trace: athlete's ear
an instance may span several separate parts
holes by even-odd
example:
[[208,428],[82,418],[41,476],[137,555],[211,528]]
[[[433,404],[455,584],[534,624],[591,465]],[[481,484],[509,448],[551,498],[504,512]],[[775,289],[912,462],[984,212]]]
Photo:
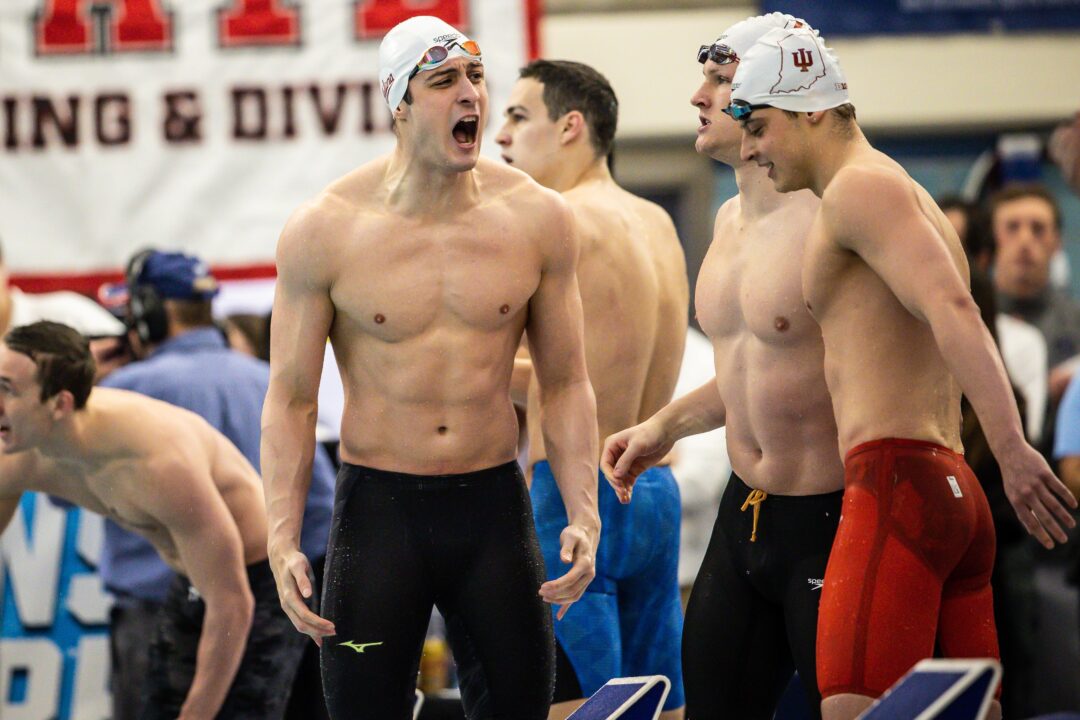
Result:
[[75,411],[75,400],[73,394],[67,390],[62,390],[50,399],[52,406],[52,419],[58,422]]
[[561,145],[567,145],[578,138],[583,136],[587,129],[587,124],[583,115],[579,110],[572,110],[564,115],[559,121],[559,126],[560,134],[559,139]]
[[822,122],[825,118],[828,112],[827,110],[825,111],[820,111],[806,112],[805,114],[807,118],[811,125],[816,125]]

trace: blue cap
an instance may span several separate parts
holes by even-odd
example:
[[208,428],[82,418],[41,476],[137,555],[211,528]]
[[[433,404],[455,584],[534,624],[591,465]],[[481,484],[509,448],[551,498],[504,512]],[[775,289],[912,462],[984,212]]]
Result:
[[180,253],[153,251],[147,255],[137,276],[133,280],[135,284],[152,286],[162,298],[185,300],[205,300],[214,297],[219,291],[218,281],[211,275],[206,264],[196,257]]

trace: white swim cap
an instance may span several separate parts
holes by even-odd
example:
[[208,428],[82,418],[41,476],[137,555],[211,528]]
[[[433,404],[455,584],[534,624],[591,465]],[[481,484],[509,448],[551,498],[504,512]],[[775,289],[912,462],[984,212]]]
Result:
[[[391,111],[395,110],[405,95],[410,77],[422,61],[427,66],[422,69],[432,69],[439,66],[453,55],[469,57],[482,62],[479,47],[463,34],[442,20],[432,16],[415,16],[398,24],[385,35],[379,47],[380,83],[384,97]],[[434,54],[427,52],[437,48]]]
[[805,28],[816,33],[805,20],[781,12],[774,12],[768,14],[750,17],[733,25],[723,32],[714,42],[712,46],[702,46],[698,55],[699,62],[703,64],[709,58],[721,64],[739,61],[764,34],[776,28]]
[[739,113],[738,108],[768,106],[795,112],[810,112],[830,109],[849,102],[847,83],[834,52],[825,46],[818,34],[808,28],[773,29],[765,34],[742,56],[732,82],[732,115],[738,119],[746,117],[750,112]]

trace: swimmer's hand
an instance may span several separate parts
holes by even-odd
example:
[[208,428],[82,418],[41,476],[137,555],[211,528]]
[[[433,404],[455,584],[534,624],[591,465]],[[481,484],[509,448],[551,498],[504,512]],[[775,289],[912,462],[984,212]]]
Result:
[[1062,526],[1072,528],[1077,524],[1066,507],[1076,510],[1077,500],[1062,481],[1056,477],[1041,454],[1024,442],[1016,449],[997,456],[1001,467],[1004,489],[1020,520],[1029,533],[1048,549],[1054,548],[1055,541],[1063,544],[1069,539]]
[[633,486],[639,475],[662,460],[672,449],[674,441],[670,440],[658,421],[651,419],[606,438],[600,461],[601,470],[616,493],[621,503],[626,504],[631,501]]
[[332,622],[320,617],[310,610],[305,601],[313,596],[313,573],[308,559],[296,547],[289,549],[269,549],[270,561],[277,587],[281,607],[292,622],[297,630],[310,636],[318,646],[322,647],[322,637],[336,635],[336,630]]
[[561,547],[560,558],[563,563],[572,564],[570,570],[562,576],[542,584],[539,591],[540,596],[545,603],[561,605],[555,619],[561,620],[574,602],[580,599],[595,575],[595,556],[599,538],[599,519],[596,517],[595,526],[580,524],[570,524],[562,532],[560,536]]

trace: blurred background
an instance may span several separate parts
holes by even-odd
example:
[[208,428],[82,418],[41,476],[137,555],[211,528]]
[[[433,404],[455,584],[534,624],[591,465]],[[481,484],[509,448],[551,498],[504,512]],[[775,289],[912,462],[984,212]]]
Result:
[[[214,301],[214,317],[248,316],[226,327],[256,355],[266,338],[260,322],[272,302],[275,240],[290,212],[331,180],[392,147],[389,118],[378,87],[377,49],[382,33],[410,14],[435,14],[465,29],[483,47],[492,100],[483,153],[497,159],[494,137],[516,69],[535,56],[590,63],[609,78],[621,102],[614,162],[617,181],[669,210],[686,250],[692,288],[709,242],[716,209],[736,192],[732,170],[694,152],[697,111],[688,100],[702,80],[696,50],[745,17],[779,9],[807,19],[839,54],[861,126],[873,144],[899,161],[933,196],[961,206],[970,259],[991,283],[1007,228],[995,226],[988,199],[1017,182],[1041,187],[1040,203],[1058,208],[1045,258],[1034,250],[1020,260],[1047,276],[1034,300],[995,284],[996,311],[1038,328],[1044,344],[1008,367],[1025,406],[1028,434],[1067,475],[1080,453],[1068,436],[1080,423],[1080,387],[1075,411],[1066,402],[1080,344],[1080,124],[1080,0],[843,0],[752,3],[724,0],[1,0],[0,13],[0,291],[17,299],[70,304],[74,292],[89,302],[122,305],[108,290],[135,251],[148,247],[191,253],[206,262],[223,287]],[[0,718],[105,718],[109,716],[107,621],[111,600],[94,571],[102,540],[99,521],[30,496],[0,543]],[[1017,716],[1080,708],[1080,611],[1070,575],[1080,564],[1075,548],[1049,553],[999,527],[1008,544],[997,585],[1015,589],[998,607],[1017,608],[998,620],[1021,639],[1010,672],[1023,689]],[[1041,315],[1051,293],[1059,310],[1051,320]],[[107,323],[83,329],[91,335],[116,333]],[[322,440],[333,443],[333,417]],[[716,509],[695,495],[711,519]]]

